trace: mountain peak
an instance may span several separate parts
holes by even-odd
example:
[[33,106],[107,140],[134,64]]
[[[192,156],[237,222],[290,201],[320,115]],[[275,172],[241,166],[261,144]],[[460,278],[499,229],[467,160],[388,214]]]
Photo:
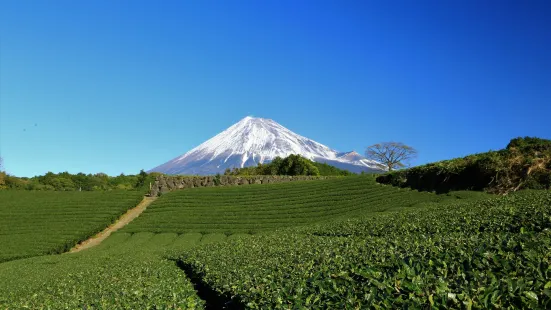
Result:
[[238,123],[243,123],[252,121],[256,119],[259,119],[252,116],[245,116],[245,117],[241,119]]
[[265,118],[250,116],[246,116],[240,120],[237,124],[239,123],[250,122],[266,122],[273,121],[273,120]]
[[291,154],[299,154],[311,160],[340,166],[348,164],[357,169],[347,169],[356,172],[374,170],[379,170],[378,163],[365,159],[356,153],[351,156],[346,153],[340,153],[324,145],[299,135],[270,119],[247,116],[232,126],[188,152],[150,171],[160,172],[170,174],[213,174],[222,172],[227,168],[240,168],[270,161],[276,157],[285,157]]
[[362,156],[360,154],[353,150],[353,151],[348,152],[347,155]]

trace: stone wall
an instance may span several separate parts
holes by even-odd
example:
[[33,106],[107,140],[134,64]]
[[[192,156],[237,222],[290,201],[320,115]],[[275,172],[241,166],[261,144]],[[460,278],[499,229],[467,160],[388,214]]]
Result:
[[162,175],[157,177],[155,182],[152,186],[150,194],[152,196],[157,196],[161,193],[165,193],[173,190],[200,187],[225,186],[234,186],[254,184],[263,184],[278,183],[295,181],[316,180],[333,178],[335,177],[315,176],[227,176],[221,175],[218,180],[215,176],[166,176]]

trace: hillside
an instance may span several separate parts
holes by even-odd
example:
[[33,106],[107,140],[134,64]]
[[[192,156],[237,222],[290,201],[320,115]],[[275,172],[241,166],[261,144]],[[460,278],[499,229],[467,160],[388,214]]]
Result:
[[[351,176],[333,179],[228,187],[193,188],[166,193],[149,206],[138,218],[96,247],[79,253],[36,257],[0,263],[0,308],[90,308],[245,309],[287,309],[291,307],[319,309],[368,308],[549,308],[551,301],[550,287],[551,195],[548,191],[521,191],[505,197],[499,197],[481,192],[454,192],[439,195],[379,184],[370,176]],[[70,232],[89,221],[89,216],[71,217]],[[58,201],[62,205],[91,206],[82,200],[76,201],[60,195]],[[46,235],[58,233],[59,227],[55,225],[35,232]],[[36,207],[28,212],[27,223],[38,222],[42,216],[32,219]],[[29,195],[34,192],[23,191],[18,193]],[[92,202],[98,198],[87,197]]]
[[[356,217],[362,214],[373,215],[401,210],[422,208],[427,204],[436,204],[459,200],[464,194],[441,196],[379,185],[370,177],[355,176],[331,180],[234,187],[200,188],[172,192],[162,196],[137,219],[119,233],[115,233],[99,246],[79,253],[37,257],[0,263],[0,293],[0,308],[44,307],[99,308],[125,307],[138,308],[158,307],[169,308],[202,308],[204,303],[211,306],[217,303],[201,290],[197,296],[186,273],[178,262],[167,260],[164,253],[170,251],[174,256],[188,251],[189,247],[223,243],[250,237],[256,233],[268,233],[275,230],[331,221],[340,218]],[[33,237],[43,235],[46,239],[59,235],[59,227],[55,222],[64,223],[67,231],[74,235],[91,219],[89,212],[102,211],[89,205],[100,201],[94,195],[111,195],[110,199],[116,201],[116,195],[127,194],[132,192],[106,193],[58,193],[54,192],[40,193],[23,191],[6,193],[17,193],[24,198],[13,200],[13,209],[27,205],[27,201],[42,201],[18,215]],[[60,207],[52,214],[44,196],[40,200],[35,194],[50,196],[56,195]],[[39,210],[50,211],[56,221],[47,226],[36,226],[44,220]],[[7,240],[0,240],[1,248],[5,248]],[[75,216],[71,210],[80,210],[80,216]],[[22,243],[19,249],[20,253],[27,251]],[[75,195],[86,199],[76,200]],[[20,217],[25,212],[29,217]],[[19,243],[20,239],[12,239]]]
[[427,191],[446,192],[456,190],[484,190],[494,193],[506,193],[524,189],[551,189],[551,140],[527,137],[512,139],[505,149],[466,156],[466,157],[443,161],[392,172],[378,177],[377,182],[402,187],[409,187],[420,190]]
[[141,232],[160,232],[183,233],[191,232],[232,234],[237,233],[247,233],[252,234],[281,228],[331,220],[337,218],[371,213],[420,207],[425,203],[454,199],[455,196],[437,195],[409,190],[402,190],[378,184],[369,176],[353,176],[349,177],[315,181],[299,181],[288,183],[261,185],[251,185],[236,187],[221,187],[195,188],[171,192],[163,195],[158,199],[138,218],[121,231],[130,233]]
[[[378,213],[300,228],[287,229],[276,233],[261,235],[198,247],[180,254],[179,261],[192,276],[192,281],[199,282],[208,287],[229,307],[235,309],[279,309],[300,308],[323,309],[431,309],[473,309],[490,308],[529,309],[548,309],[551,305],[551,252],[551,192],[535,191],[484,200],[449,201],[444,204],[430,204],[421,209],[404,209],[397,212]],[[399,204],[400,198],[394,199]]]
[[199,243],[193,235],[160,234],[144,233],[130,235],[115,233],[99,246],[76,254],[52,255],[0,263],[0,309],[204,309],[204,301],[200,299],[190,281],[174,262],[164,259],[161,253],[170,247],[182,251]]
[[86,192],[47,192],[25,191],[0,191],[0,262],[20,258],[65,252],[79,242],[102,230],[129,209],[135,207],[142,199],[144,193],[136,191]]

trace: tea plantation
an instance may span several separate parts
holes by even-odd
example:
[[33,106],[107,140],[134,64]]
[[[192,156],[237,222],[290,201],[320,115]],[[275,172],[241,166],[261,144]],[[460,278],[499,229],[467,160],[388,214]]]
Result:
[[196,281],[202,281],[235,308],[268,309],[309,308],[315,309],[408,308],[551,308],[551,192],[540,191],[520,193],[514,195],[486,200],[449,203],[445,208],[437,204],[420,209],[381,214],[294,229],[201,247],[180,255],[181,264],[190,269]]
[[136,191],[80,192],[47,192],[25,191],[0,191],[0,262],[14,259],[47,254],[61,253],[66,251],[79,242],[86,239],[105,228],[129,209],[134,207],[143,199],[143,193]]
[[[398,210],[419,207],[425,203],[456,199],[453,195],[436,195],[429,193],[396,188],[376,183],[373,178],[356,176],[319,181],[305,181],[265,185],[252,185],[239,187],[207,188],[188,189],[169,193],[162,196],[151,205],[143,214],[124,229],[125,232],[169,232],[182,233],[189,232],[233,234],[238,233],[247,233],[252,234],[285,227],[303,225],[316,222],[331,220],[340,217],[352,217],[360,214]],[[483,193],[463,194],[465,195],[486,197]]]
[[[441,195],[377,184],[372,177],[354,176],[329,180],[249,186],[188,189],[164,194],[152,204],[134,221],[96,247],[78,253],[35,257],[0,263],[0,309],[271,309],[355,309],[504,308],[551,309],[551,193],[547,191],[525,191],[505,196],[495,196],[477,192],[457,192]],[[72,212],[90,204],[82,200],[71,204],[70,212],[53,212],[52,217],[67,225],[43,225],[40,233],[55,236],[60,232],[81,231],[97,212],[83,213],[80,220]],[[39,199],[35,205],[75,198],[71,195]],[[32,213],[42,220],[48,213],[30,211],[26,221],[33,222]],[[122,194],[104,193],[113,196],[110,201],[123,200]],[[9,238],[0,240],[0,252],[4,245]],[[11,211],[19,210],[13,202]],[[30,253],[29,247],[21,249]]]
[[196,236],[188,235],[140,233],[132,235],[115,233],[98,247],[74,254],[66,254],[51,256],[45,256],[7,262],[0,265],[0,309],[21,309],[25,308],[38,309],[149,309],[153,308],[188,309],[202,309],[204,303],[197,295],[192,285],[186,276],[173,262],[162,258],[158,253],[169,247],[173,246],[181,251],[196,244],[198,240]]

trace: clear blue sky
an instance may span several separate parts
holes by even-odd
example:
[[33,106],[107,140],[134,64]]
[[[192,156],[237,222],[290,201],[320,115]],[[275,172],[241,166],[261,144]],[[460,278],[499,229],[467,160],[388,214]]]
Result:
[[294,131],[340,151],[358,150],[362,154],[366,146],[383,141],[400,141],[419,149],[418,164],[503,148],[511,138],[519,136],[551,137],[551,1],[266,1],[41,1],[7,0],[0,3],[0,152],[8,173],[25,176],[61,171],[110,174],[133,173],[156,166],[184,153],[248,115],[271,118]]

